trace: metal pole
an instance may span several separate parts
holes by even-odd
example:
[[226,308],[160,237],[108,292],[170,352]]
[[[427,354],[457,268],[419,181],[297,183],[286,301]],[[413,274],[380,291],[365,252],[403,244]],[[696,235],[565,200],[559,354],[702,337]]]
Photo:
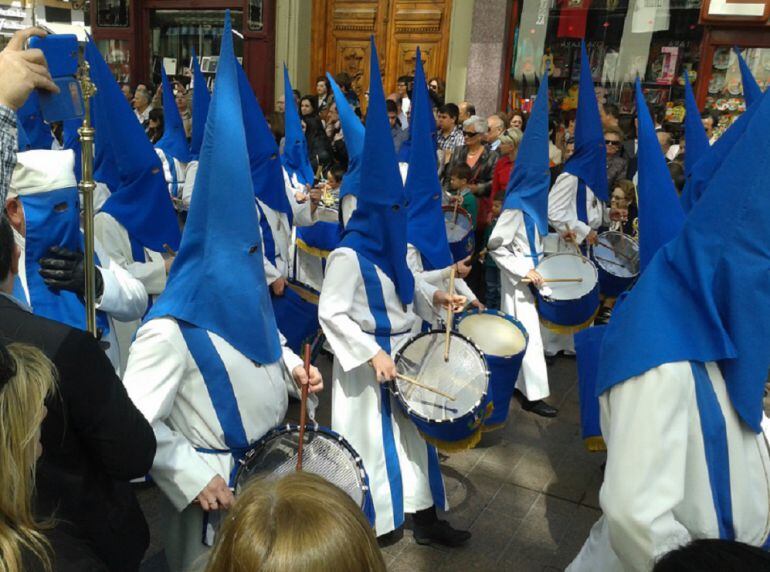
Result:
[[83,96],[85,113],[82,126],[78,131],[80,137],[82,153],[82,179],[79,183],[79,189],[82,195],[84,215],[83,225],[85,240],[85,297],[86,320],[87,330],[93,335],[97,337],[95,299],[95,277],[94,234],[94,215],[93,202],[95,183],[93,178],[94,144],[95,129],[91,124],[90,110],[91,104],[90,100],[96,92],[96,87],[90,80],[88,64],[84,59],[81,63],[80,80]]

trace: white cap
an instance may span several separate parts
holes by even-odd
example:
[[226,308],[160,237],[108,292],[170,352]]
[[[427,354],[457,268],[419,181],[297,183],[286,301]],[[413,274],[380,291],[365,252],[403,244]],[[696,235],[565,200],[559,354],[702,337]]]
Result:
[[76,187],[77,183],[74,172],[74,152],[70,150],[32,150],[17,153],[17,163],[14,168],[8,195],[9,198],[42,193],[65,188]]

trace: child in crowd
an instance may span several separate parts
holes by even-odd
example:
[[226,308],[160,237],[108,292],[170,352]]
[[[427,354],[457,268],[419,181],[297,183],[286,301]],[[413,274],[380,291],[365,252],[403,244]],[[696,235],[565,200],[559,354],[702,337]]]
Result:
[[474,231],[477,224],[478,207],[477,200],[475,196],[468,187],[468,183],[471,178],[471,168],[465,163],[461,163],[454,166],[450,174],[450,184],[451,192],[449,196],[449,205],[454,207],[455,203],[460,203],[459,206],[468,212],[471,218]]
[[486,305],[489,309],[500,310],[500,271],[493,259],[487,252],[487,245],[502,210],[503,202],[503,197],[500,193],[493,202],[490,221],[484,232],[484,239],[482,255],[486,293]]

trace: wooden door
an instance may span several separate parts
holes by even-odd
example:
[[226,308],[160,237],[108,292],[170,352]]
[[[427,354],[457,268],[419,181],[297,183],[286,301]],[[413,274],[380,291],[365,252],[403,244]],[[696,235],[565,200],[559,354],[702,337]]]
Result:
[[328,71],[334,74],[345,71],[353,80],[353,86],[362,101],[369,84],[369,38],[373,35],[376,41],[386,94],[394,92],[398,76],[413,75],[416,61],[416,47],[420,47],[427,78],[435,76],[445,78],[450,27],[451,0],[406,1],[402,0],[313,0],[313,16],[311,50],[311,73],[310,84],[314,86],[316,77]]

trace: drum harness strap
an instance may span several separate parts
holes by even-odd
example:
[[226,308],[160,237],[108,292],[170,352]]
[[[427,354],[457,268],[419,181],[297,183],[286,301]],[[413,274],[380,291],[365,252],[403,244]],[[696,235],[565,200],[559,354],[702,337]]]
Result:
[[255,200],[259,215],[259,223],[262,236],[262,240],[264,248],[264,255],[271,264],[276,265],[276,249],[275,240],[273,234],[263,210],[262,206],[258,200]]
[[[578,178],[578,184],[576,202],[576,208],[578,220],[583,223],[590,226],[588,221],[587,206],[587,191],[585,182],[582,179]],[[581,247],[582,254],[586,256],[587,248],[585,242]]]
[[178,177],[176,169],[175,162],[174,158],[168,155],[165,151],[161,149],[161,151],[168,165],[170,174],[172,179],[171,184],[171,194],[174,199],[179,198],[179,186]]
[[525,211],[523,213],[525,228],[530,250],[530,254],[525,256],[531,257],[533,262],[533,267],[537,266],[543,253],[538,251],[537,246],[537,238],[535,224],[531,217]]

